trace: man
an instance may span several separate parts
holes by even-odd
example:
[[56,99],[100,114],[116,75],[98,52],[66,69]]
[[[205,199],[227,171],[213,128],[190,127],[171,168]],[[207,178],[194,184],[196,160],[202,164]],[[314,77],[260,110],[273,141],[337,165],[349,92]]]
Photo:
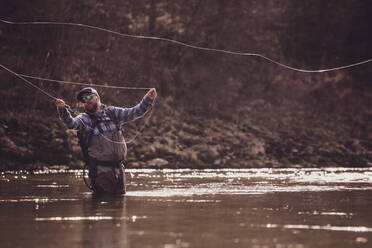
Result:
[[77,130],[80,142],[87,165],[89,169],[89,177],[91,180],[91,188],[94,193],[104,193],[125,194],[125,178],[123,162],[126,156],[127,150],[126,144],[122,133],[120,129],[120,124],[137,119],[145,114],[151,107],[157,95],[157,91],[153,88],[145,95],[140,103],[134,107],[130,108],[123,108],[111,106],[106,106],[102,104],[98,93],[94,88],[88,87],[81,90],[76,98],[84,104],[85,112],[73,118],[62,99],[56,99],[56,105],[60,118],[67,128]]

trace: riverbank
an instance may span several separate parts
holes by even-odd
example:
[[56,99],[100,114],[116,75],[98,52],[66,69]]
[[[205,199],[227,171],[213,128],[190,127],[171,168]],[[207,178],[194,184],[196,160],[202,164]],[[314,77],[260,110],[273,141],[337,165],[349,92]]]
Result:
[[[368,132],[368,127],[362,119],[353,119],[351,123],[346,113],[342,115],[338,113],[334,115],[310,112],[305,106],[284,103],[279,107],[260,99],[233,110],[216,111],[212,114],[207,112],[178,108],[173,110],[167,100],[161,99],[156,106],[148,123],[143,120],[139,120],[132,124],[124,126],[127,141],[131,139],[146,124],[144,129],[128,147],[128,168],[257,168],[302,167],[306,168],[317,167],[367,167],[372,166],[370,137],[362,136]],[[48,116],[35,110],[32,114],[14,113],[8,115],[2,114],[0,129],[1,141],[1,170],[30,170],[46,168],[82,168],[84,164],[75,131],[67,130],[60,122],[56,113]]]

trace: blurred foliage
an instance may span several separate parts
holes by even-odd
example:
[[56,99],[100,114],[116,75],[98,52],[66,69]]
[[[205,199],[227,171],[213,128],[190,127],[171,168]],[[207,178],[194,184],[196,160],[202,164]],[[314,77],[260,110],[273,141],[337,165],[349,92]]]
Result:
[[[339,130],[350,132],[349,138],[370,140],[368,123],[371,116],[371,63],[341,71],[313,74],[294,72],[256,57],[229,55],[192,49],[162,41],[130,38],[86,28],[64,25],[11,25],[0,23],[1,64],[19,73],[48,78],[70,81],[125,86],[156,87],[160,93],[159,102],[163,102],[156,113],[161,119],[170,113],[163,109],[170,109],[190,117],[223,120],[228,124],[241,122],[244,115],[258,123],[264,118],[263,126],[276,129],[276,124],[286,121],[286,115],[291,117],[284,125],[284,129],[292,130],[299,118],[304,129],[317,129],[306,124],[317,118],[321,123],[329,118],[341,126]],[[200,46],[243,52],[259,53],[289,65],[306,69],[321,69],[345,65],[372,58],[372,36],[369,25],[372,21],[372,5],[367,1],[351,0],[331,1],[313,0],[305,1],[249,0],[245,1],[201,0],[180,1],[126,0],[43,1],[3,0],[0,4],[0,18],[11,21],[45,21],[83,23],[129,34],[162,37]],[[0,105],[2,109],[1,124],[10,128],[11,116],[19,116],[12,119],[53,117],[57,122],[54,105],[47,97],[5,70],[1,70]],[[107,89],[100,91],[103,102],[111,105],[128,106],[135,105],[145,92]],[[75,96],[80,87],[29,79],[56,97],[65,99],[70,105],[77,107]],[[265,112],[257,111],[263,106]],[[174,122],[183,122],[180,117]],[[66,137],[60,135],[65,142]]]

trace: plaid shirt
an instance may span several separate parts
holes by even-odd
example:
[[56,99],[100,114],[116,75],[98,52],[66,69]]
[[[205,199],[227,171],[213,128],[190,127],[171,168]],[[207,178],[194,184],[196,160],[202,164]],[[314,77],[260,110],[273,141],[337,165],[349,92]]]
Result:
[[[105,105],[101,105],[102,109],[100,113],[95,114],[97,118],[99,126],[103,133],[112,132],[118,131],[118,128],[114,122],[109,116],[106,112],[106,108],[114,114],[118,122],[121,123],[128,122],[137,119],[143,115],[149,110],[153,103],[153,100],[146,96],[145,96],[139,104],[134,107],[130,108],[123,108],[111,106],[107,107]],[[71,113],[66,109],[58,109],[58,111],[60,118],[67,128],[71,129],[80,130],[85,129],[93,129],[93,124],[90,116],[86,113],[82,113],[75,117],[72,117]],[[94,128],[97,129],[97,127]]]

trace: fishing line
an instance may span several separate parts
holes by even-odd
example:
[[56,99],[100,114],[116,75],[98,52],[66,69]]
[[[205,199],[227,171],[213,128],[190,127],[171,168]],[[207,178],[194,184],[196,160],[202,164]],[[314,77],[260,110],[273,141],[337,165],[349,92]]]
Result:
[[[37,89],[43,93],[47,96],[54,100],[57,100],[57,98],[47,92],[31,82],[24,77],[26,77],[39,79],[41,78],[26,76],[28,75],[19,74],[15,72],[0,64],[0,67],[4,69],[22,80],[31,86]],[[149,113],[147,118],[145,119],[145,123],[142,128],[141,130],[138,130],[133,138],[127,142],[126,141],[120,142],[119,142],[112,140],[100,133],[102,137],[110,142],[118,144],[122,144],[124,143],[129,144],[133,142],[138,136],[148,122],[152,114],[153,106],[151,106],[150,110],[145,113]],[[150,88],[142,88],[128,87],[110,86],[110,88],[129,89],[152,89]],[[76,114],[76,113],[70,106],[66,104],[65,106],[74,114]],[[93,130],[95,129],[88,127],[81,119],[81,122],[85,128]],[[57,80],[52,80],[55,81],[59,81]],[[85,85],[87,84],[83,84],[81,85]],[[100,86],[102,85],[98,85],[96,86]]]
[[148,123],[152,115],[153,111],[153,106],[155,105],[156,99],[156,97],[153,101],[153,102],[150,108],[146,113],[148,114],[148,116],[145,120],[141,128],[140,126],[140,129],[137,129],[136,133],[132,139],[126,142],[128,144],[133,143],[138,136],[139,135],[141,134],[145,126],[147,126]]
[[11,70],[4,66],[0,64],[0,68],[1,67],[12,74],[26,82],[28,84],[37,89],[43,93],[47,96],[53,99],[53,100],[57,100],[58,99],[47,92],[36,85],[32,83],[28,80],[22,76]]
[[[136,131],[136,133],[133,138],[128,141],[125,141],[125,140],[121,142],[119,141],[115,141],[105,136],[104,135],[103,133],[99,132],[99,135],[108,141],[113,143],[116,144],[130,144],[134,142],[134,141],[143,130],[143,129],[148,123],[148,122],[152,115],[153,110],[153,106],[155,103],[155,99],[152,105],[149,110],[144,113],[148,115],[144,122],[144,123],[140,129]],[[85,124],[83,120],[81,120],[82,125],[87,129],[93,131],[96,130],[92,128]],[[118,127],[119,129],[120,131],[120,127]]]
[[[99,132],[97,133],[103,138],[112,143],[117,144],[127,144],[132,143],[137,136],[137,134],[134,138],[127,142],[125,140],[120,142],[121,141],[115,141],[105,136],[103,133]],[[86,125],[82,119],[81,121],[82,125],[87,129],[92,131],[96,130],[94,129],[93,128]]]
[[194,49],[208,51],[233,55],[244,56],[251,56],[258,57],[282,67],[291,70],[299,72],[310,73],[320,73],[338,70],[342,70],[348,68],[353,67],[372,62],[372,58],[362,61],[342,66],[324,69],[312,70],[303,69],[294,67],[287,65],[263,55],[258,53],[237,52],[228,50],[220,49],[205,47],[194,45],[179,41],[167,38],[153,36],[133,35],[119,32],[108,29],[85,24],[65,22],[13,22],[1,19],[0,21],[6,24],[17,25],[58,25],[75,26],[87,28],[102,31],[120,36],[131,38],[141,39],[158,40]]
[[84,83],[68,81],[51,79],[47,78],[43,78],[29,75],[21,74],[17,74],[25,78],[30,78],[45,81],[54,82],[58,83],[75,85],[86,86],[94,87],[109,88],[116,89],[135,90],[149,90],[153,88],[137,87],[130,87],[122,86],[108,85],[94,84],[88,83]]
[[149,90],[153,88],[139,87],[127,87],[123,86],[105,85],[93,84],[87,83],[83,83],[67,81],[51,79],[32,76],[23,74],[17,73],[4,66],[1,63],[0,66],[1,67],[7,71],[21,79],[33,87],[41,91],[42,92],[46,95],[55,100],[58,99],[44,90],[32,83],[28,80],[26,78],[36,79],[38,80],[54,82],[66,84],[77,85],[95,87],[110,88],[115,89],[136,90]]

